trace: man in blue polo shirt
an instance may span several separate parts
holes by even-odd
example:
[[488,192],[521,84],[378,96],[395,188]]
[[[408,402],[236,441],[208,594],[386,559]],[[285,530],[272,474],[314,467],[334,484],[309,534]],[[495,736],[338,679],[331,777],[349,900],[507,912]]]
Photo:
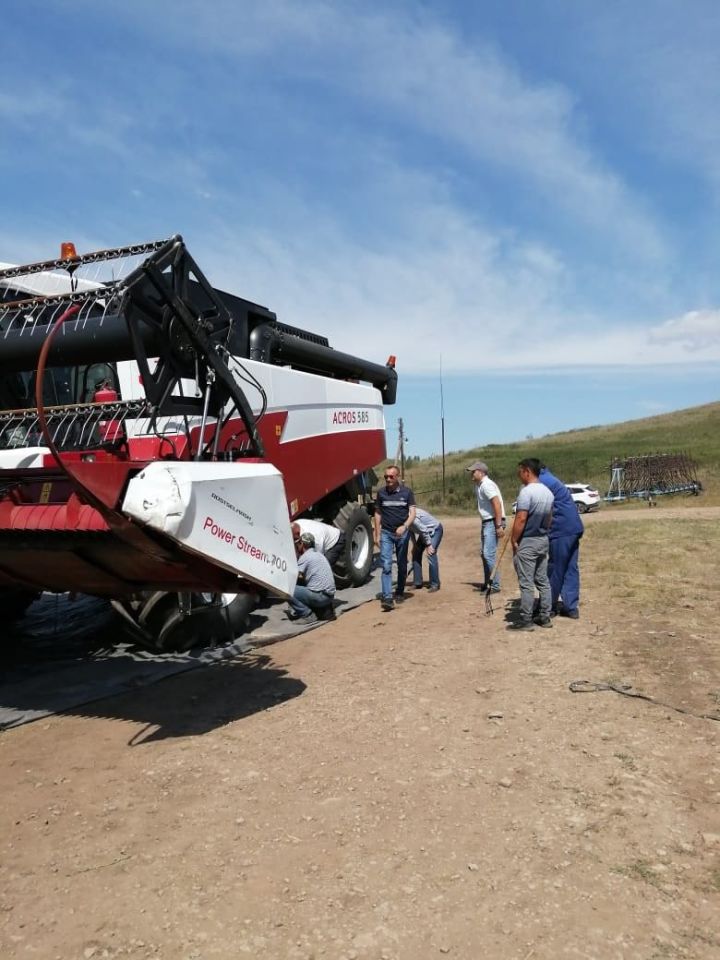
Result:
[[381,603],[383,611],[391,611],[394,606],[392,590],[392,568],[393,552],[396,556],[398,570],[395,600],[403,601],[407,572],[407,559],[410,528],[415,520],[416,511],[413,490],[400,483],[399,468],[392,466],[386,469],[384,475],[386,486],[378,489],[374,517],[375,543],[380,549],[382,566],[381,585],[382,592]]

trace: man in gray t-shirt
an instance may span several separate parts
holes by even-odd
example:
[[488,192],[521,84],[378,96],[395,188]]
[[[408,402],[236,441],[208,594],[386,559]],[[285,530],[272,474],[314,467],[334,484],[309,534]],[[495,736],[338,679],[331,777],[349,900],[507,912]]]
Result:
[[335,580],[329,563],[323,555],[315,550],[315,542],[313,534],[305,532],[294,538],[298,570],[298,583],[289,602],[288,618],[304,624],[313,623],[320,619],[335,619],[333,604],[335,593]]
[[540,597],[539,614],[534,622],[543,627],[552,627],[551,613],[551,590],[547,572],[549,548],[548,534],[552,516],[553,493],[538,480],[541,467],[540,460],[529,458],[518,463],[518,477],[524,485],[518,497],[515,517],[510,536],[514,557],[514,564],[520,587],[520,620],[511,625],[510,629],[533,630],[534,591],[536,586]]

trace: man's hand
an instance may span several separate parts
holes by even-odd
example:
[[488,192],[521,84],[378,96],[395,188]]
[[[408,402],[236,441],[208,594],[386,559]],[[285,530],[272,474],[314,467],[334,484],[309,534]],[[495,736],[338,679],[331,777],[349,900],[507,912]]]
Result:
[[505,536],[505,530],[503,526],[501,525],[497,525],[495,529],[496,529],[496,534],[498,539],[500,539]]
[[433,556],[436,552],[435,548],[431,545],[430,544],[427,548],[427,552],[428,556]]
[[401,525],[396,528],[396,535],[400,536],[404,535],[407,531],[409,526],[405,525]]

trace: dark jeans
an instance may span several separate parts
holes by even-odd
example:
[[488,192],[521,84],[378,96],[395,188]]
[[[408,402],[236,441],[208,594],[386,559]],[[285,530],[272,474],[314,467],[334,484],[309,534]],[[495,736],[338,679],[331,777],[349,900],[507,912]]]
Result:
[[325,553],[325,556],[332,568],[334,565],[343,554],[346,541],[346,536],[344,532],[341,532],[336,544]]
[[[435,549],[433,555],[428,555],[428,562],[430,585],[440,586],[439,571],[439,565],[437,551],[443,536],[443,525],[439,523],[431,539],[431,546]],[[413,565],[413,579],[416,587],[421,587],[423,583],[422,570],[422,557],[427,545],[419,535],[413,547],[412,559]]]

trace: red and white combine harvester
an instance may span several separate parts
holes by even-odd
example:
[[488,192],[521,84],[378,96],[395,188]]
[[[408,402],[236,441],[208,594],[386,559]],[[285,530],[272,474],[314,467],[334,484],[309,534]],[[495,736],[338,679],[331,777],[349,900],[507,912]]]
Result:
[[298,575],[289,520],[305,515],[336,524],[346,533],[346,550],[336,574],[350,583],[361,583],[369,573],[372,555],[368,473],[385,455],[383,404],[395,402],[397,377],[392,357],[384,367],[331,349],[325,338],[278,322],[274,312],[210,286],[177,235],[169,240],[78,256],[69,243],[58,260],[0,269],[0,614],[6,622],[21,615],[41,591],[78,592],[109,598],[147,642],[159,650],[184,649],[200,638],[226,639],[240,631],[260,594],[291,595]]

